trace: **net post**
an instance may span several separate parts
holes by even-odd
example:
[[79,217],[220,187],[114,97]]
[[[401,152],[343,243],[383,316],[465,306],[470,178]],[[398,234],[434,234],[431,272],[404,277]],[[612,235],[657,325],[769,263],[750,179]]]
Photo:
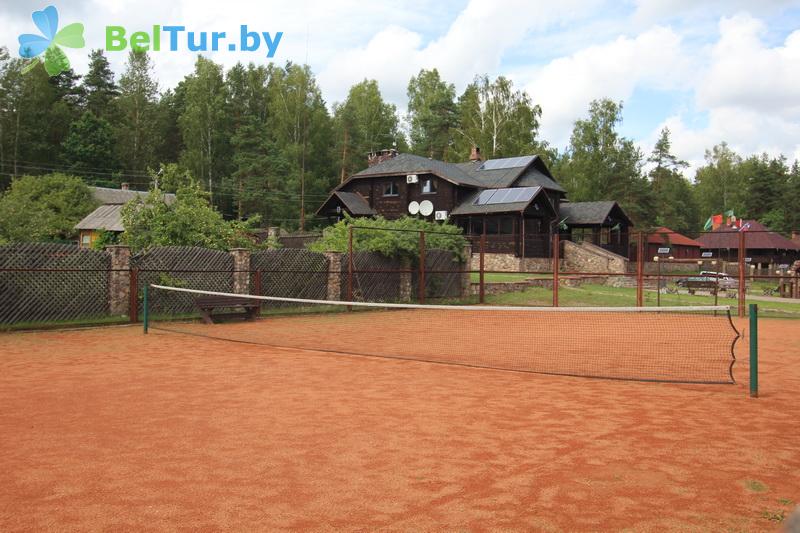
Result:
[[419,235],[419,268],[418,291],[418,298],[420,303],[425,304],[425,269],[426,253],[425,232],[420,230]]
[[130,271],[129,282],[129,320],[132,324],[138,322],[138,269],[133,267]]
[[750,397],[754,398],[758,398],[758,308],[757,304],[749,304],[750,333],[750,351],[749,355],[750,377]]
[[745,259],[746,253],[746,240],[744,231],[740,230],[739,233],[739,250],[738,248],[739,255],[738,259],[739,267],[738,316],[741,317],[745,317],[746,289],[745,277],[746,263]]
[[559,307],[559,275],[560,253],[560,236],[558,230],[553,234],[552,242],[553,250],[552,258],[553,264],[553,276],[552,281],[553,289],[553,298],[552,303],[553,307]]
[[143,288],[143,333],[146,334],[148,333],[149,323],[149,306],[148,301],[149,285],[145,284]]
[[479,265],[479,303],[485,303],[485,281],[484,277],[485,273],[484,263],[485,259],[485,247],[486,239],[485,226],[484,222],[484,230],[481,235],[480,242]]
[[[347,288],[347,300],[351,302],[353,301],[353,229],[352,225],[348,225],[348,265]],[[352,310],[352,306],[348,306],[348,311]]]
[[644,235],[642,231],[638,231],[637,248],[637,307],[643,307],[643,301],[644,265],[644,252],[645,248],[643,238],[644,240]]

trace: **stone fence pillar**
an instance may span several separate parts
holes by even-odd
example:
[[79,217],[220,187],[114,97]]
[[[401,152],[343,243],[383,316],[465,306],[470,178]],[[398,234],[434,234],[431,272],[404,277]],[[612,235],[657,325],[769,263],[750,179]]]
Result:
[[131,295],[130,288],[130,261],[131,255],[129,247],[124,245],[110,245],[105,247],[105,251],[111,256],[111,270],[109,273],[109,292],[108,296],[109,310],[112,315],[124,315],[129,312]]
[[464,252],[465,262],[458,264],[463,271],[460,278],[461,281],[460,286],[460,297],[465,298],[471,296],[471,290],[472,248],[471,244],[467,244]]
[[327,292],[326,299],[334,301],[343,300],[342,295],[341,281],[342,277],[342,271],[346,272],[346,268],[343,268],[344,258],[345,254],[337,252],[328,252],[323,254],[328,264]]
[[233,258],[233,292],[239,294],[249,294],[250,284],[250,250],[243,248],[234,248],[229,252]]
[[401,267],[402,271],[399,275],[399,298],[400,302],[411,302],[413,290],[413,278],[411,270],[412,266],[409,260],[405,259],[401,262]]

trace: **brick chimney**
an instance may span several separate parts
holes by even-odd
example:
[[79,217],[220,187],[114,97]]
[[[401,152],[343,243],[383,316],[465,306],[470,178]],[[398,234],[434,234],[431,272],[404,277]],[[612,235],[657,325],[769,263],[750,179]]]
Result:
[[469,160],[472,162],[482,161],[483,159],[480,152],[480,148],[476,146],[472,146]]
[[129,183],[126,182],[121,184],[121,190],[125,190],[125,191],[129,190]]
[[384,149],[374,152],[368,153],[368,168],[378,164],[382,162],[393,158],[397,156],[399,152],[393,148],[391,149]]

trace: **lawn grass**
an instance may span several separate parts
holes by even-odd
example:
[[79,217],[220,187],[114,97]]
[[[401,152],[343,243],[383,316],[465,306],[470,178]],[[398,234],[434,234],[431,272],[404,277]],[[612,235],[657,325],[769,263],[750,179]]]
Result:
[[[636,288],[618,287],[596,284],[585,284],[579,287],[559,287],[559,306],[590,306],[613,307],[636,305]],[[491,305],[511,305],[548,306],[552,305],[552,291],[547,288],[532,287],[523,291],[487,296],[485,301]],[[660,294],[660,306],[688,306],[715,305],[714,296],[707,294],[662,294]],[[759,304],[759,314],[763,316],[800,318],[800,304],[791,302],[751,302]],[[658,296],[655,291],[649,290],[644,292],[644,306],[657,306]],[[728,305],[735,309],[739,300],[720,295],[717,300],[717,305]]]

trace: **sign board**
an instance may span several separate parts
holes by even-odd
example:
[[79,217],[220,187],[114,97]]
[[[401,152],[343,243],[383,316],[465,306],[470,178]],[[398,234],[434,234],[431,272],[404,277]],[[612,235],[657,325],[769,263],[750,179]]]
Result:
[[746,263],[748,263],[752,262],[752,258],[750,257],[746,257],[745,260]]
[[713,252],[708,251],[706,252],[702,252],[701,257],[706,258],[714,257],[713,256]]
[[791,266],[788,264],[780,264],[778,267],[778,269],[785,270],[789,268]]
[[666,254],[670,252],[670,248],[668,247],[662,247],[658,248],[658,253],[661,254]]

